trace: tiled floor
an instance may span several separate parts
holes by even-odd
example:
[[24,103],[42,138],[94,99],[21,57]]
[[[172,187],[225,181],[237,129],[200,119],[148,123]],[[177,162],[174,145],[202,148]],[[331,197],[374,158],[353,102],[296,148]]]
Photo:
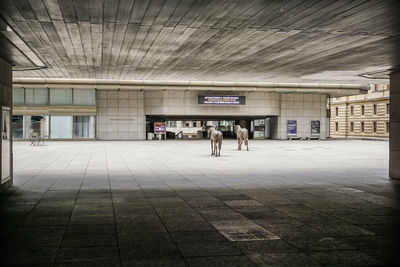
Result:
[[271,265],[275,266],[364,265],[396,265],[400,260],[400,184],[388,178],[388,141],[250,141],[250,151],[236,151],[234,140],[225,140],[220,158],[211,157],[209,141],[199,141],[105,142],[52,142],[42,147],[29,147],[29,143],[15,143],[15,186],[0,195],[0,262],[5,265],[9,264],[57,266],[238,266]]

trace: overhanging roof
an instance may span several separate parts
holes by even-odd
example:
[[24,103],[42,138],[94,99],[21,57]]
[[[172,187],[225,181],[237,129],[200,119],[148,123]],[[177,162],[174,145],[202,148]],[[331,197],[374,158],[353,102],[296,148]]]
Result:
[[171,81],[123,80],[67,79],[56,79],[16,78],[13,80],[14,88],[46,88],[55,89],[64,88],[87,89],[110,90],[183,90],[229,92],[244,92],[248,91],[253,92],[257,91],[283,93],[315,93],[328,94],[332,96],[336,96],[353,95],[366,93],[370,89],[370,85],[358,84],[330,84],[308,83],[298,83],[246,82],[218,82],[196,81]]
[[[386,83],[387,79],[369,74],[399,68],[399,0],[393,0],[322,0],[291,0],[287,1],[273,0],[248,0],[244,1],[228,0],[146,0],[136,1],[114,0],[93,0],[89,1],[57,0],[1,0],[0,5],[0,15],[15,33],[6,41],[21,40],[26,44],[14,43],[20,52],[9,59],[18,69],[22,68],[29,62],[43,62],[44,68],[34,69],[41,66],[32,66],[33,70],[15,71],[14,77],[40,78],[142,80],[187,81],[280,82],[347,83]],[[29,49],[37,56],[38,60],[32,60]],[[23,60],[24,55],[31,60]],[[2,49],[6,44],[1,41]]]

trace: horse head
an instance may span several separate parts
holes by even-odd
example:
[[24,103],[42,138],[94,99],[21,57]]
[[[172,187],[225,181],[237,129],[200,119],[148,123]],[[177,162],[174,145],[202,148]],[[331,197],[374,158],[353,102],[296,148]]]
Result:
[[215,131],[215,128],[211,126],[211,128],[210,126],[207,130],[207,138],[210,138],[211,134]]
[[239,125],[235,125],[235,133],[237,133],[237,131],[241,129],[241,126]]

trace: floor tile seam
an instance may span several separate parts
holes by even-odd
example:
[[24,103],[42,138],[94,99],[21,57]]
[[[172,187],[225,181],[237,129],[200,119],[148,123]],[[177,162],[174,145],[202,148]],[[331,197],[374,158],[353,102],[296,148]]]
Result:
[[160,222],[163,226],[168,235],[168,236],[172,242],[175,246],[180,255],[186,264],[189,266],[189,263],[186,258],[183,254],[181,250],[179,249],[178,244],[172,237],[170,232],[166,226],[164,222],[161,218],[159,214],[156,210],[151,202],[146,198],[149,204],[150,205],[157,216]]
[[80,246],[76,245],[78,246],[61,246],[60,249],[70,249],[87,248],[110,248],[108,247],[113,248],[118,248],[119,250],[119,245],[78,245]]
[[[143,189],[142,188],[139,183],[139,186],[141,189],[146,198],[146,199],[151,206],[153,210],[157,215],[163,226],[166,230],[169,235],[170,236],[171,236],[169,231],[165,224],[160,215],[157,211],[155,207],[149,200],[144,193]],[[187,204],[188,204],[178,193],[175,189],[174,189],[168,184],[157,174],[150,168],[149,169],[149,170],[167,185],[179,198]],[[177,248],[182,255],[183,257],[183,255],[179,249],[176,242],[173,240],[172,240]],[[193,209],[193,210],[196,214],[200,216],[207,222],[197,211]],[[170,238],[172,239],[172,237]]]
[[[358,252],[368,256],[372,258],[378,262],[383,263],[387,261],[381,260],[359,249],[354,249],[356,250],[345,250],[327,251],[312,251],[306,252],[306,254],[322,265],[324,266],[328,265],[323,263],[315,257],[310,254],[315,253],[326,253],[343,252],[347,251],[354,252]],[[352,266],[354,266],[353,264]]]
[[[16,192],[21,189],[22,186],[29,182],[34,178],[38,176],[45,171],[46,168],[42,168],[39,173],[38,173],[34,176],[33,176],[23,183],[24,184],[20,186]],[[57,161],[59,157],[52,157],[53,160],[45,166],[48,166]],[[53,181],[52,186],[54,183]],[[49,189],[51,186],[50,184]],[[46,192],[48,191],[47,189]],[[57,180],[56,178],[55,180]]]
[[[260,255],[277,254],[294,254],[292,255],[300,254],[304,254],[313,259],[315,263],[316,263],[320,266],[326,266],[326,265],[317,260],[313,257],[311,256],[307,253],[303,251],[299,251],[301,252],[284,252],[266,253],[252,253],[247,255],[252,255],[252,256],[256,255]],[[256,266],[258,266],[259,263],[253,260],[253,257],[249,257]],[[281,259],[279,262],[281,263]]]
[[[79,189],[76,195],[74,203],[72,210],[73,211],[77,202],[82,185],[87,172],[88,167],[90,163],[90,160],[88,160],[86,164],[86,166],[84,174],[82,175],[80,184]],[[64,240],[65,232],[68,225],[70,225],[73,212],[71,212],[68,219],[68,223],[64,230],[64,233],[58,247],[54,261],[55,262],[57,262],[57,258],[59,257],[59,253],[63,242]],[[71,160],[68,165],[71,164],[72,160]],[[66,169],[65,167],[64,170]]]
[[[144,195],[146,200],[148,203],[152,208],[154,212],[157,216],[160,222],[163,226],[167,233],[169,237],[175,246],[180,255],[186,264],[189,265],[189,263],[186,258],[183,254],[181,250],[179,248],[178,244],[172,237],[170,232],[166,226],[160,215],[157,211],[152,203],[150,202],[148,197],[146,197],[146,196],[141,185],[138,182],[138,185]],[[167,184],[166,184],[168,187],[178,195],[176,191]],[[155,174],[151,169],[150,171],[154,174]],[[181,196],[180,198],[183,200]],[[157,177],[159,177],[158,174]],[[164,183],[166,182],[164,181],[163,181]]]
[[113,214],[114,222],[115,235],[118,249],[118,253],[119,265],[122,267],[122,260],[120,242],[118,234],[117,221],[115,210],[114,202],[113,197],[111,186],[111,182],[110,178],[108,162],[108,158],[106,149],[104,148],[103,152],[104,152],[106,164],[107,176],[111,197],[111,202]]
[[[49,190],[50,187],[54,184],[57,179],[55,179],[51,185],[49,186],[47,190],[43,192],[40,198],[36,202],[27,214],[24,216],[23,217],[19,223],[17,223],[13,231],[10,232],[8,236],[7,236],[5,240],[6,240],[16,232],[17,228],[21,226],[26,219],[33,211],[43,198]],[[18,190],[14,192],[16,193]]]

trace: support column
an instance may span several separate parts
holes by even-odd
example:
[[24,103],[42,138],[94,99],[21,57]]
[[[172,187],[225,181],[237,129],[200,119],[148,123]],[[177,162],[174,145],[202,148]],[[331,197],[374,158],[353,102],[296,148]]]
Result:
[[390,144],[389,167],[389,176],[394,179],[400,179],[400,72],[390,74]]
[[[11,128],[12,96],[12,68],[11,64],[0,58],[0,113],[1,122],[0,132],[1,130],[0,139],[0,191],[12,185],[13,179],[12,181],[13,174],[12,165],[12,132]],[[3,115],[7,115],[7,119],[3,121]],[[5,111],[3,113],[3,107],[5,107]],[[11,179],[7,178],[11,177]]]

